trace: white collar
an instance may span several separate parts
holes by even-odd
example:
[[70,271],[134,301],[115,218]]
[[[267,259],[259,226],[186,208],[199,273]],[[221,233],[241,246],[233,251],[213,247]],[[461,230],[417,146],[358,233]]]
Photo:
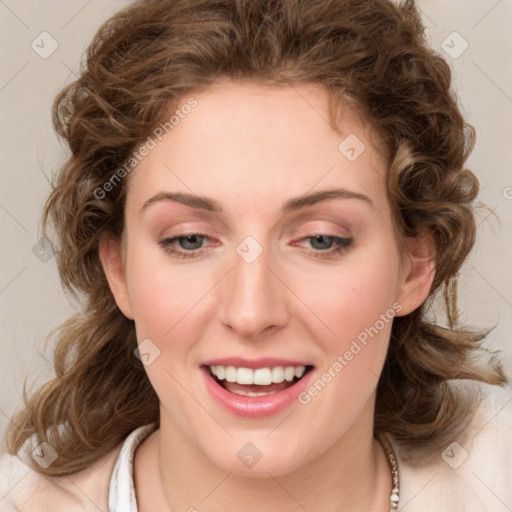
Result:
[[137,448],[156,428],[156,424],[153,423],[136,429],[126,438],[117,457],[111,476],[109,485],[108,508],[109,512],[138,512],[134,486],[133,469],[134,456]]

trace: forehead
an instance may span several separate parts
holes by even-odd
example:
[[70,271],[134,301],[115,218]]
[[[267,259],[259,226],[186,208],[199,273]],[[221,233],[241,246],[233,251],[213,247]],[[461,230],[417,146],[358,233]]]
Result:
[[[283,202],[290,196],[303,194],[309,190],[343,186],[347,189],[377,198],[382,195],[386,164],[384,156],[375,145],[375,138],[370,126],[354,109],[342,104],[337,112],[338,129],[334,130],[329,121],[329,92],[317,84],[298,84],[270,85],[251,82],[220,80],[209,86],[206,90],[184,97],[168,115],[175,118],[172,129],[168,128],[131,174],[128,198],[139,206],[151,195],[163,190],[180,191],[202,195],[223,197],[233,201],[250,198],[254,207],[269,207],[274,201]],[[187,103],[196,106],[180,110]]]

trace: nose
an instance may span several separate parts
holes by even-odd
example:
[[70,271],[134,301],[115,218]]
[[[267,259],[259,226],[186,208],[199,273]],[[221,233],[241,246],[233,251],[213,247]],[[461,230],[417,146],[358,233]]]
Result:
[[234,255],[234,267],[228,274],[222,287],[221,321],[227,328],[231,329],[244,338],[254,339],[283,327],[288,321],[288,300],[284,276],[280,276],[278,262],[272,262],[268,250],[264,250],[255,260],[251,262],[238,254]]

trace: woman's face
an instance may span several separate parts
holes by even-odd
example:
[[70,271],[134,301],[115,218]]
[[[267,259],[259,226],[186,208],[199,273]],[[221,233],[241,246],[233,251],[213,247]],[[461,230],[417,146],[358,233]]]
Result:
[[372,429],[375,389],[386,355],[393,317],[411,312],[424,300],[431,282],[428,269],[398,253],[385,185],[386,163],[370,137],[369,128],[347,110],[340,112],[340,134],[332,129],[328,121],[328,94],[322,87],[310,85],[270,87],[250,83],[219,81],[188,102],[194,107],[180,110],[179,121],[158,136],[129,178],[122,249],[123,265],[119,267],[119,246],[102,243],[101,257],[117,302],[126,316],[134,319],[144,366],[161,403],[161,428],[173,438],[226,471],[242,474],[283,474],[318,457],[345,441],[357,442]]

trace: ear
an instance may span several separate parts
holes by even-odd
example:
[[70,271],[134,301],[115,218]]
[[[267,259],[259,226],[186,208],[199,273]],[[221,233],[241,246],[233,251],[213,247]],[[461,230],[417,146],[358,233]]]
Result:
[[133,320],[132,308],[130,303],[128,289],[123,262],[121,242],[116,241],[107,236],[103,236],[100,241],[99,250],[99,255],[101,263],[109,284],[110,289],[115,299],[117,305],[126,317]]
[[424,233],[415,237],[407,237],[407,250],[403,256],[402,275],[398,290],[397,300],[402,306],[399,317],[410,313],[422,305],[429,295],[435,275],[435,242],[431,233]]

